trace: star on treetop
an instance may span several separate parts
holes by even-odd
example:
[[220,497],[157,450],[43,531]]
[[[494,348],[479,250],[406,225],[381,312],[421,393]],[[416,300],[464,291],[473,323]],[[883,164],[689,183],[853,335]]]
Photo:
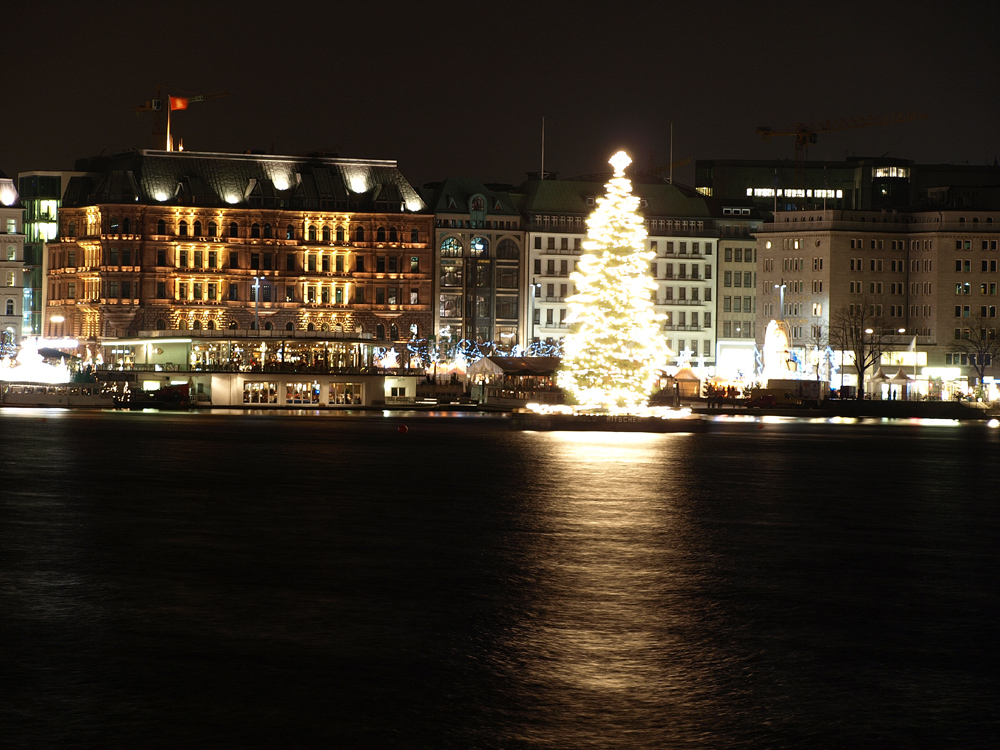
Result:
[[623,176],[625,168],[632,162],[631,158],[623,151],[618,151],[608,162],[613,165],[615,169],[615,176]]

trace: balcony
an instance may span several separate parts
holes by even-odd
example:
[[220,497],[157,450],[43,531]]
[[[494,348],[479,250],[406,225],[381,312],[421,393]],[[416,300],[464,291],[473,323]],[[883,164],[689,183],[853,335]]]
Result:
[[678,324],[666,323],[664,326],[664,330],[673,331],[701,331],[706,329],[702,326],[698,325]]

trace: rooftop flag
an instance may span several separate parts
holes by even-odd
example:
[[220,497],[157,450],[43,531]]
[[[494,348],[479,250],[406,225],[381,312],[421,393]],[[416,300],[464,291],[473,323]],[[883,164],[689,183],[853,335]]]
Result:
[[178,110],[186,110],[188,107],[189,99],[185,98],[170,96],[169,99],[171,111]]

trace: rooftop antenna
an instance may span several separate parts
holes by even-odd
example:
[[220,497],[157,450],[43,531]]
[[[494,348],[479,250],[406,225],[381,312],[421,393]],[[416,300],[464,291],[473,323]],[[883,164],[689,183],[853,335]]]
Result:
[[540,173],[541,181],[545,179],[544,161],[545,153],[545,116],[542,116],[541,131],[541,169]]
[[673,172],[673,164],[674,160],[673,155],[673,123],[671,120],[670,127],[670,167],[668,180],[668,184],[672,185],[673,179],[672,180]]

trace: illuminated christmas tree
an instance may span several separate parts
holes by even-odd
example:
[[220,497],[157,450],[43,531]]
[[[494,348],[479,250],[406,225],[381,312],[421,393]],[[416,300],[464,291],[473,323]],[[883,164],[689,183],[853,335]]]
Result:
[[650,261],[656,254],[645,249],[646,234],[642,218],[635,213],[640,200],[631,194],[631,184],[623,172],[632,160],[623,152],[618,152],[610,160],[615,172],[588,223],[588,235],[582,256],[572,277],[576,287],[575,293],[567,299],[571,331],[564,341],[562,366],[556,380],[570,398],[583,407],[616,410],[636,410],[646,406],[658,377],[658,369],[667,363],[668,349],[659,331],[663,316],[654,313],[652,297],[657,285],[650,275]]

